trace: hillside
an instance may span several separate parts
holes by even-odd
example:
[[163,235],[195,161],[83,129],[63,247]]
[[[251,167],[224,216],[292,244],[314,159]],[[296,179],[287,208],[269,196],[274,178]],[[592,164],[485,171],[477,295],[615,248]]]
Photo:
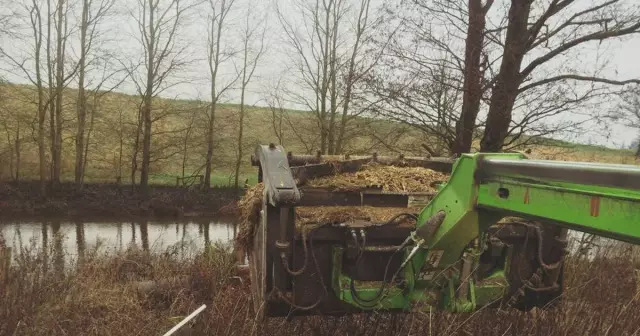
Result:
[[[200,174],[205,160],[205,126],[207,122],[207,102],[160,98],[155,100],[153,112],[157,119],[152,140],[152,183],[173,184],[176,176]],[[86,182],[112,182],[120,175],[125,183],[129,180],[136,133],[138,97],[121,93],[101,93],[90,96],[90,114],[87,118],[87,126],[90,130]],[[2,84],[0,88],[0,177],[6,179],[16,174],[16,138],[19,142],[21,179],[35,179],[37,172],[37,146],[35,140],[35,106],[36,91],[33,86]],[[297,153],[316,153],[318,137],[314,113],[263,107],[248,107],[245,121],[245,134],[242,145],[241,182],[248,178],[250,183],[255,182],[255,169],[249,166],[249,158],[256,145],[273,142],[283,144],[287,150]],[[345,151],[351,154],[365,154],[370,153],[424,155],[423,143],[434,143],[435,139],[405,125],[382,120],[354,118],[349,127]],[[214,155],[215,175],[212,182],[217,185],[228,185],[233,179],[233,169],[238,153],[237,141],[239,105],[224,104],[219,106],[216,118],[216,149]],[[602,161],[620,163],[634,163],[633,152],[549,140],[547,145],[532,148],[534,158],[585,161]],[[64,93],[63,178],[71,180],[73,176],[76,90],[68,88]]]

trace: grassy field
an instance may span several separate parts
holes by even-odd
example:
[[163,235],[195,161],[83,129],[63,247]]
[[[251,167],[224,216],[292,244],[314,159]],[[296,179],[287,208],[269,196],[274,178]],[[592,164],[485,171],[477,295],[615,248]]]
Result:
[[[184,174],[188,176],[202,174],[206,148],[204,140],[208,106],[205,102],[188,100],[157,99],[154,103],[155,124],[152,145],[151,184],[175,184],[175,178]],[[135,138],[139,98],[119,93],[108,93],[96,100],[90,99],[91,112],[94,118],[90,139],[86,182],[113,182],[119,174],[125,184],[129,181],[131,162]],[[247,110],[240,177],[241,185],[247,178],[252,185],[256,180],[256,169],[250,166],[249,158],[257,144],[282,143],[286,149],[295,153],[312,154],[318,149],[317,125],[312,113],[301,111],[288,111],[284,114],[265,107],[249,107]],[[17,137],[21,145],[20,173],[23,179],[37,178],[38,161],[35,137],[35,87],[20,85],[0,84],[0,178],[8,179],[15,171],[15,154],[11,151]],[[426,155],[421,145],[425,143],[434,144],[434,139],[407,126],[381,120],[357,118],[349,126],[345,152],[351,154],[368,154],[376,152],[382,155],[394,155],[402,153],[410,155]],[[216,131],[212,185],[227,186],[232,181],[235,161],[238,156],[238,105],[220,105],[216,117]],[[632,151],[607,149],[602,147],[572,144],[549,139],[546,145],[532,146],[532,157],[555,160],[600,161],[619,163],[636,163]],[[63,180],[73,180],[76,90],[68,89],[64,93],[63,156]]]

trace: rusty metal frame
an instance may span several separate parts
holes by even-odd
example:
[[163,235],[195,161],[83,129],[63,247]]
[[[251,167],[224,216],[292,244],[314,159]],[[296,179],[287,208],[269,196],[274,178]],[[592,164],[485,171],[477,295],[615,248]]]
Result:
[[[332,250],[335,245],[343,246],[346,250],[344,267],[351,272],[355,267],[351,245],[353,236],[348,227],[323,227],[305,236],[295,230],[295,206],[350,206],[409,207],[415,197],[428,202],[436,193],[382,193],[379,188],[364,188],[356,190],[333,190],[326,188],[313,188],[303,186],[308,179],[340,173],[357,171],[370,162],[392,165],[421,166],[448,173],[452,170],[453,160],[443,159],[392,157],[381,157],[377,155],[356,157],[314,156],[296,156],[286,152],[281,145],[259,145],[252,157],[252,164],[258,167],[259,182],[264,182],[263,206],[260,223],[254,232],[254,248],[250,252],[252,289],[254,300],[254,307],[260,316],[265,317],[317,314],[330,315],[358,312],[354,307],[340,300],[333,292],[330,283],[332,272]],[[365,223],[358,226],[358,230],[366,230],[367,242],[373,246],[398,246],[410,233],[412,228],[399,226],[380,226],[376,223]],[[358,279],[381,279],[383,275],[379,266],[379,260],[388,260],[392,250],[371,251],[363,260],[358,271]],[[296,275],[290,274],[284,266],[283,259],[288,263],[289,270],[302,271]],[[304,249],[304,239],[307,246],[307,256]],[[313,305],[313,309],[300,309]],[[286,300],[278,295],[284,293]],[[318,301],[319,293],[324,296]]]

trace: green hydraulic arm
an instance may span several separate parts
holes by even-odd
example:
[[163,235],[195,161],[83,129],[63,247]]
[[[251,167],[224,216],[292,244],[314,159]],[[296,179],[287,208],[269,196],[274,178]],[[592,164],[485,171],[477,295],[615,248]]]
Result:
[[413,310],[417,307],[433,306],[452,311],[471,311],[500,299],[505,295],[510,285],[505,275],[509,266],[509,260],[505,260],[504,267],[496,269],[481,282],[475,282],[470,274],[478,262],[479,257],[489,244],[486,232],[503,218],[511,216],[636,244],[640,244],[640,166],[531,160],[520,154],[468,154],[460,157],[454,166],[450,179],[419,215],[416,230],[401,248],[405,262],[394,276],[404,279],[397,284],[392,280],[377,287],[360,286],[356,291],[348,287],[352,280],[341,271],[342,249],[334,249],[333,289],[342,300],[363,309],[392,309]]

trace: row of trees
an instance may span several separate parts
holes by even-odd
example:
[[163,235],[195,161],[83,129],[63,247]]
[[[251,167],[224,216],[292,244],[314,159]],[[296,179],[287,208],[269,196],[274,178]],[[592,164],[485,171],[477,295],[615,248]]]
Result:
[[[75,183],[81,189],[96,118],[119,120],[118,176],[122,176],[122,161],[129,156],[131,181],[147,191],[151,165],[169,157],[182,156],[182,173],[204,171],[204,182],[208,188],[221,140],[218,135],[231,119],[221,119],[220,108],[232,98],[240,105],[233,112],[235,159],[233,166],[236,186],[246,151],[244,143],[247,106],[258,100],[269,107],[269,121],[273,135],[261,135],[283,143],[287,139],[301,145],[304,151],[332,154],[370,150],[373,145],[399,152],[401,133],[422,134],[418,149],[433,155],[460,154],[476,149],[494,152],[530,143],[548,135],[579,133],[596,122],[624,118],[616,113],[609,113],[612,107],[629,106],[639,93],[634,88],[640,81],[632,78],[617,78],[608,62],[613,44],[640,32],[640,5],[632,0],[603,0],[495,1],[399,0],[381,3],[371,0],[271,0],[261,14],[255,1],[231,0],[137,0],[134,4],[117,0],[25,0],[7,2],[0,20],[2,39],[22,42],[19,46],[2,43],[0,54],[8,79],[27,80],[36,91],[21,98],[33,108],[26,116],[6,108],[4,127],[9,149],[19,168],[22,141],[32,135],[37,148],[42,192],[48,179],[55,185],[61,180],[65,139],[69,125],[73,123],[74,169]],[[163,105],[158,98],[174,96],[178,87],[205,88],[204,103],[182,109]],[[114,90],[136,92],[133,122],[128,123],[128,108],[104,103]],[[202,164],[188,167],[189,152],[201,154]],[[310,112],[303,123],[292,107]],[[69,87],[77,88],[75,100],[65,97]],[[624,117],[629,119],[634,109],[626,108]],[[123,154],[126,143],[131,155]]]
[[[244,114],[244,93],[253,77],[259,60],[264,52],[264,22],[251,7],[242,8],[233,0],[208,0],[207,60],[210,70],[210,103],[204,108],[192,109],[190,125],[178,125],[170,129],[155,126],[172,115],[182,117],[175,109],[159,106],[157,99],[181,81],[175,79],[197,60],[183,35],[188,27],[187,23],[202,6],[202,2],[178,0],[140,0],[133,6],[113,0],[84,0],[77,2],[61,0],[32,0],[5,4],[12,11],[3,23],[3,36],[27,42],[21,47],[5,44],[0,47],[0,55],[9,68],[8,74],[27,80],[35,89],[35,97],[31,102],[35,107],[39,169],[41,188],[44,194],[47,179],[55,186],[60,183],[62,170],[63,136],[68,116],[73,118],[76,129],[72,136],[75,143],[75,159],[74,172],[76,185],[80,190],[85,175],[90,138],[95,116],[101,112],[103,98],[114,90],[127,86],[134,89],[138,98],[136,130],[132,137],[131,180],[134,185],[139,172],[141,190],[147,191],[151,162],[163,158],[154,158],[152,146],[152,135],[168,137],[177,132],[190,132],[196,120],[207,119],[206,140],[207,147],[204,182],[209,187],[213,161],[216,109],[226,91],[232,88],[241,90],[241,104],[240,115]],[[129,17],[135,28],[134,48],[140,51],[136,57],[114,47],[123,41],[121,28],[123,17]],[[4,122],[16,165],[20,166],[21,124]],[[227,17],[232,10],[245,16],[245,25],[232,31],[228,27]],[[234,65],[234,73],[226,83],[221,83],[220,68]],[[232,34],[242,42],[231,46],[224,45],[223,36]],[[70,103],[66,96],[68,87],[77,87],[77,97]],[[109,106],[109,113],[119,113],[121,127],[123,123],[123,110]],[[123,158],[122,147],[126,136],[120,127],[120,162]],[[12,108],[5,106],[5,113],[16,113]],[[72,116],[68,113],[74,106],[76,114]],[[203,113],[200,119],[193,111]],[[3,90],[6,95],[16,94]],[[239,137],[243,137],[241,127]]]

